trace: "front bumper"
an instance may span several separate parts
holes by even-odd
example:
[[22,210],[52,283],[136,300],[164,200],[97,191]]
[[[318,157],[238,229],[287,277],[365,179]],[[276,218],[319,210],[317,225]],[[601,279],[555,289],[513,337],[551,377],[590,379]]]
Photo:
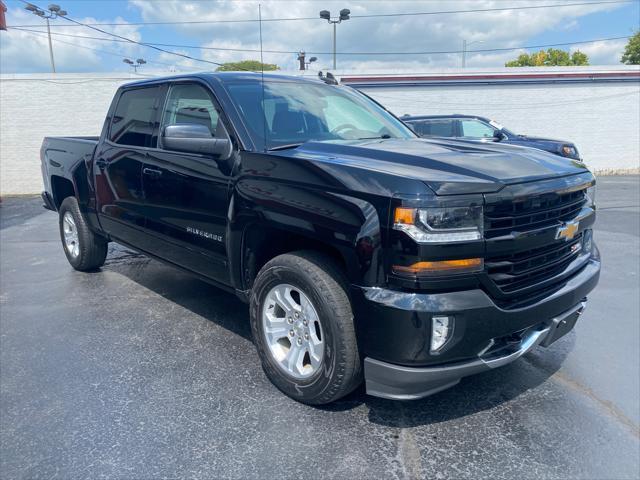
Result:
[[[446,293],[424,294],[369,288],[353,289],[352,294],[355,301],[359,345],[365,356],[365,377],[368,393],[385,398],[410,399],[427,396],[454,385],[463,377],[512,362],[539,344],[548,343],[550,332],[558,321],[571,312],[581,310],[587,295],[597,284],[600,271],[599,257],[596,252],[583,269],[565,282],[563,286],[547,297],[530,306],[509,310],[498,307],[483,290],[478,289]],[[439,354],[429,354],[431,319],[435,315],[449,315],[456,318],[453,335]],[[493,351],[495,341],[515,334],[521,340],[508,351]]]
[[539,345],[548,346],[555,338],[554,333],[560,328],[563,323],[570,322],[572,328],[578,316],[582,314],[586,303],[586,299],[573,308],[548,322],[543,323],[524,332],[517,343],[502,346],[497,350],[488,349],[472,361],[450,365],[422,368],[405,367],[382,362],[369,358],[365,358],[365,373],[367,393],[374,396],[393,399],[415,399],[428,396],[453,386],[464,377],[503,366],[513,362]]

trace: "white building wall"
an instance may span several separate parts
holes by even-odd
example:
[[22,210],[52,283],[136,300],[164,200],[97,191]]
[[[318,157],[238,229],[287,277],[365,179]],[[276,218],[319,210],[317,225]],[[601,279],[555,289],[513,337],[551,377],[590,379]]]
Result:
[[[417,86],[362,89],[398,114],[433,114],[466,113],[491,117],[516,132],[571,140],[576,142],[587,162],[595,171],[640,168],[640,85],[636,83],[599,83],[588,84],[500,85],[496,86],[478,85],[425,87]],[[109,74],[37,74],[24,75],[1,75],[0,80],[0,195],[38,193],[42,190],[39,150],[43,136],[99,135],[105,115],[117,86],[140,77]]]
[[44,136],[64,136],[99,135],[108,109],[114,94],[119,85],[132,79],[126,76],[100,75],[84,75],[80,76],[59,74],[54,77],[50,75],[19,75],[11,76],[3,75],[0,81],[0,195],[38,193],[42,191],[39,151]]
[[636,83],[597,83],[592,84],[492,85],[439,86],[415,86],[380,88],[362,88],[361,90],[377,100],[397,115],[471,114],[492,118],[516,133],[575,141],[582,156],[589,167],[597,171],[640,168],[640,85]]

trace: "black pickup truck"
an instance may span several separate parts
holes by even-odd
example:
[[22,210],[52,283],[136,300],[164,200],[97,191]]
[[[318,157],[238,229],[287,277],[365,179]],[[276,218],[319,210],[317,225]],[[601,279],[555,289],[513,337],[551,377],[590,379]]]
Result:
[[365,380],[368,394],[395,399],[419,398],[455,385],[463,377],[510,363],[538,345],[547,346],[572,329],[584,308],[587,295],[599,282],[600,258],[593,240],[595,178],[582,163],[533,149],[497,144],[472,144],[446,139],[420,139],[382,106],[360,93],[329,80],[245,73],[216,73],[147,80],[122,86],[116,94],[99,137],[45,138],[41,151],[45,206],[59,213],[60,234],[66,257],[77,271],[97,269],[104,263],[111,240],[190,272],[248,302],[253,336],[266,375],[280,390],[297,400],[312,404],[328,403],[346,395]]

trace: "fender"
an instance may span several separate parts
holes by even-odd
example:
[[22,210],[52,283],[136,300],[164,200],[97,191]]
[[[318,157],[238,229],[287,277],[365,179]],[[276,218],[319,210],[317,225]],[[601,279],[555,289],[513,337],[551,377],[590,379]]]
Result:
[[370,200],[338,192],[329,192],[303,185],[296,185],[262,177],[251,177],[247,176],[237,182],[231,196],[228,218],[227,246],[231,270],[231,280],[238,290],[248,290],[257,271],[254,265],[261,266],[261,252],[277,253],[287,251],[292,243],[296,249],[319,248],[336,254],[343,264],[350,283],[369,286],[380,285],[384,280],[382,245],[384,219],[388,218],[388,199],[376,207]]
[[71,168],[71,180],[73,184],[80,210],[84,216],[91,229],[96,232],[103,234],[103,231],[99,223],[97,213],[95,207],[95,195],[92,178],[92,162],[95,151],[91,154],[87,154],[77,163]]

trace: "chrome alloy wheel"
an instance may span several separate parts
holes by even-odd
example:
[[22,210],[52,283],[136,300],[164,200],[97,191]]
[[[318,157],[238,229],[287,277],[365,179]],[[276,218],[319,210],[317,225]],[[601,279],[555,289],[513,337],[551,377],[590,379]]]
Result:
[[79,256],[79,240],[77,227],[74,219],[71,213],[68,210],[63,217],[63,226],[64,244],[67,251],[71,257],[76,258]]
[[289,284],[279,284],[271,289],[265,299],[262,311],[262,324],[265,338],[272,357],[283,371],[295,378],[306,378],[316,373],[321,366],[324,353],[324,337],[319,317],[315,308],[305,293],[300,289]]

